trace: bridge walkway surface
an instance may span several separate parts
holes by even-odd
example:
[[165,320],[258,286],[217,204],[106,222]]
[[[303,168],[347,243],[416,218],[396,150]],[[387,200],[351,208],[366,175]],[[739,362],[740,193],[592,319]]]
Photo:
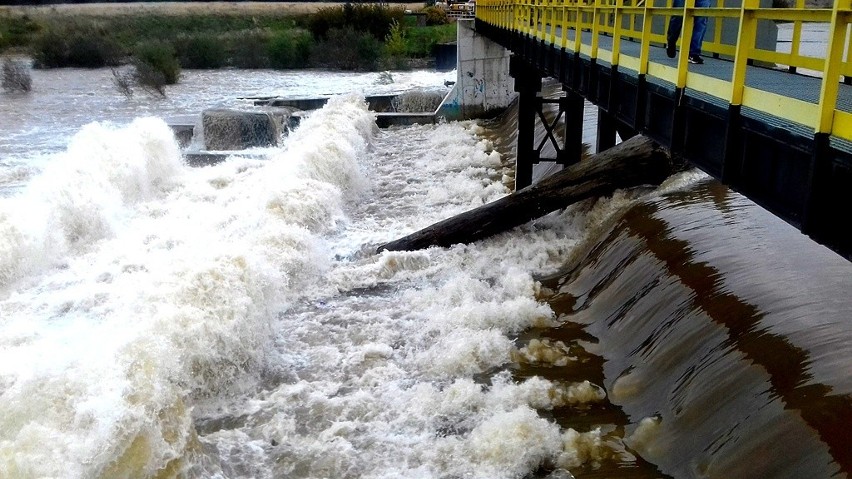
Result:
[[[769,0],[717,0],[715,8],[696,8],[691,0],[683,7],[672,7],[669,0],[477,0],[475,31],[513,52],[516,90],[523,91],[525,83],[536,84],[536,76],[557,78],[568,95],[579,95],[600,107],[599,121],[612,122],[612,132],[643,133],[669,148],[672,153],[707,172],[847,258],[852,258],[852,114],[852,61],[847,53],[852,42],[852,0],[837,0],[831,9],[806,9],[802,0],[791,8],[764,8],[759,4]],[[690,38],[694,16],[706,16],[709,20],[703,51],[705,64],[688,64],[686,54],[668,58],[665,49],[665,28],[672,16],[684,17],[682,38]],[[824,34],[818,43],[807,43],[813,31]],[[779,24],[790,41],[777,42]]]

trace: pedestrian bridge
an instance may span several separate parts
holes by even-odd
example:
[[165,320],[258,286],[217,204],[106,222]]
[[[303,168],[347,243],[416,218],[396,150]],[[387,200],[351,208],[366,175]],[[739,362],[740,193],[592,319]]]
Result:
[[[836,0],[830,9],[805,8],[803,0],[790,8],[762,8],[757,0],[744,0],[731,7],[732,0],[716,0],[713,8],[694,8],[694,0],[688,0],[684,8],[672,8],[670,0],[477,0],[474,29],[479,34],[511,51],[510,69],[519,98],[518,187],[531,182],[531,164],[549,160],[541,157],[542,145],[535,145],[523,124],[537,121],[542,103],[550,102],[539,95],[542,77],[553,77],[563,85],[564,97],[555,100],[571,125],[561,139],[550,125],[548,137],[558,152],[551,161],[567,164],[577,161],[580,141],[574,123],[585,99],[599,106],[598,150],[614,145],[617,131],[623,137],[641,133],[668,147],[675,154],[706,172],[850,259],[852,252],[852,62],[847,52],[851,43],[852,0]],[[710,17],[703,49],[705,64],[689,64],[685,53],[669,59],[665,51],[665,29],[670,16],[684,16],[681,43],[691,35],[693,16]],[[780,25],[790,41],[776,42],[774,37]],[[815,33],[823,37],[816,43],[807,40]]]

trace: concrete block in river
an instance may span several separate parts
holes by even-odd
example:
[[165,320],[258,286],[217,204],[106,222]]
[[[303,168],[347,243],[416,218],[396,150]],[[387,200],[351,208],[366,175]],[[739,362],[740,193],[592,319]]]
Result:
[[190,145],[194,134],[195,125],[187,124],[172,124],[168,126],[170,126],[181,148],[185,148]]
[[166,119],[167,124],[171,128],[178,143],[181,148],[187,148],[192,142],[195,132],[195,128],[198,120],[197,115],[179,115]]
[[255,112],[220,109],[211,109],[202,112],[202,124],[205,147],[208,150],[238,150],[253,147],[277,146],[281,132],[281,122],[273,113],[263,112]]

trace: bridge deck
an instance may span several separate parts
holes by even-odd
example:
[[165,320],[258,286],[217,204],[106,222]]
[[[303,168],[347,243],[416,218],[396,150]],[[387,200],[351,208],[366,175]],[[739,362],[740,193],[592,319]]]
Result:
[[[558,78],[568,93],[578,95],[599,106],[603,121],[611,121],[619,131],[636,131],[651,137],[691,163],[739,191],[819,241],[852,259],[852,236],[845,225],[852,220],[852,86],[822,78],[852,78],[852,60],[836,52],[852,41],[847,35],[847,26],[852,24],[852,4],[835,2],[829,35],[829,48],[825,60],[798,54],[797,34],[793,35],[792,53],[786,53],[784,65],[815,72],[819,77],[788,72],[786,68],[771,68],[752,65],[773,65],[782,53],[762,49],[720,43],[721,34],[707,30],[711,41],[702,65],[687,64],[684,57],[668,58],[662,45],[664,21],[656,21],[656,32],[634,20],[640,27],[623,30],[597,10],[618,9],[628,0],[601,1],[590,7],[577,1],[576,12],[555,2],[514,3],[510,0],[479,0],[480,6],[497,5],[492,12],[477,13],[476,31],[512,51],[515,60],[525,65],[515,69],[516,88],[536,75]],[[761,16],[761,9],[719,9],[715,14],[732,18],[733,14]],[[650,18],[656,9],[670,15],[679,10],[646,7],[644,14]],[[684,8],[685,15],[711,13],[710,9]],[[738,38],[750,35],[741,22]],[[800,15],[824,16],[825,12],[804,12]],[[626,8],[611,18],[629,14]],[[684,38],[690,33],[684,22]],[[587,13],[591,21],[581,24]],[[580,30],[579,42],[573,35]]]

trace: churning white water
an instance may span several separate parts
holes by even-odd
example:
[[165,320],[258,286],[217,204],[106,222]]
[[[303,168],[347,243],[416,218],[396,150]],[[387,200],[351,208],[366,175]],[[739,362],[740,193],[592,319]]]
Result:
[[261,159],[234,158],[206,168],[186,167],[168,125],[156,117],[83,125],[59,152],[9,149],[4,175],[25,167],[14,193],[0,199],[0,478],[237,477],[268,478],[523,477],[545,462],[568,469],[607,452],[599,431],[564,431],[537,412],[570,403],[600,401],[605,395],[597,385],[532,379],[517,383],[501,367],[518,354],[512,336],[531,326],[553,323],[551,308],[535,299],[539,286],[532,275],[555,271],[588,233],[639,192],[582,204],[472,246],[374,254],[377,245],[505,195],[503,160],[472,121],[378,131],[361,95],[344,93],[304,120],[282,145]]

